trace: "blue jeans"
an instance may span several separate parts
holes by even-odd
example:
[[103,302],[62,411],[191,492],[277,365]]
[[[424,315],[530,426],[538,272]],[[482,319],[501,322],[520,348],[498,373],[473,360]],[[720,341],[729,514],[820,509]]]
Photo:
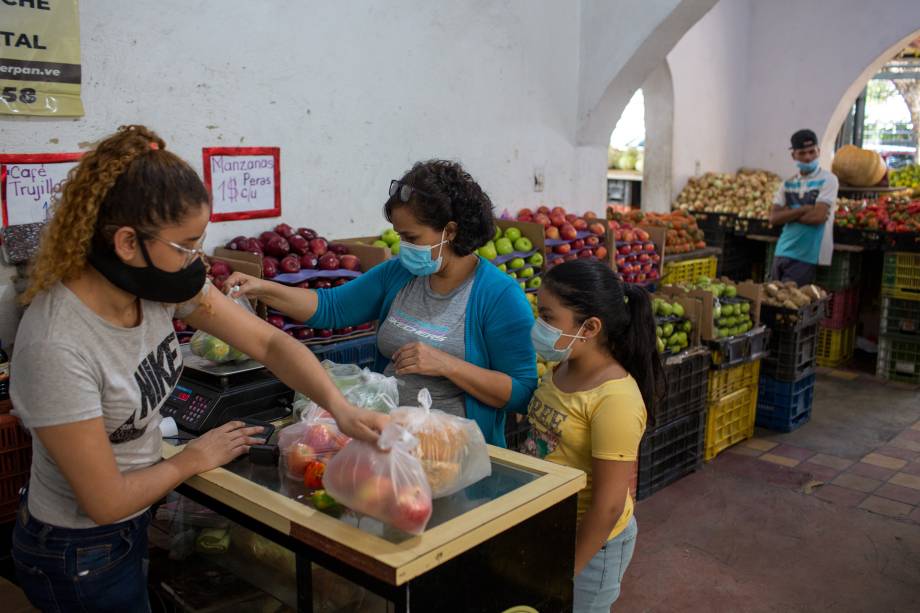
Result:
[[634,551],[637,533],[637,523],[633,515],[623,531],[604,545],[575,579],[574,594],[574,613],[609,613],[611,605],[618,599],[622,579],[631,560]]
[[91,612],[146,613],[150,611],[147,589],[148,546],[147,529],[150,519],[149,511],[133,519],[115,524],[86,529],[67,529],[46,524],[31,516],[28,510],[27,496],[23,493],[14,529],[12,555],[20,585],[33,606],[44,612]]

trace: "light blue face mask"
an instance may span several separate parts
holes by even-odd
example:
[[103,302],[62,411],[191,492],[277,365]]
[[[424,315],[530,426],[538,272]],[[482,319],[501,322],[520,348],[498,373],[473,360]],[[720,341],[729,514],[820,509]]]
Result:
[[808,163],[802,162],[797,162],[797,165],[800,171],[804,174],[810,174],[817,170],[819,163],[818,159],[816,159]]
[[[574,342],[578,339],[585,339],[586,337],[580,335],[584,325],[580,326],[578,331],[575,335],[565,334],[560,330],[548,324],[539,317],[533,325],[531,332],[531,339],[535,350],[542,358],[548,362],[555,362],[560,363],[566,360],[570,356]],[[556,344],[562,337],[568,337],[572,339],[564,349],[557,349]]]
[[[405,241],[400,241],[399,259],[404,268],[414,276],[428,276],[439,271],[443,262],[443,245],[450,241],[444,240],[445,231],[442,231],[442,238],[441,242],[435,245],[427,246],[421,246],[412,244]],[[436,259],[432,259],[431,254],[431,250],[437,247],[439,248],[439,254]]]

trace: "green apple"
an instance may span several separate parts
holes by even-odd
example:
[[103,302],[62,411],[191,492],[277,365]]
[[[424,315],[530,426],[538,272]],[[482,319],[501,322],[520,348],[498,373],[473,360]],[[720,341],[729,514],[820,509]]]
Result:
[[514,250],[521,252],[529,252],[533,249],[533,245],[529,238],[524,237],[520,237],[514,241]]
[[677,317],[683,317],[685,313],[684,307],[679,303],[673,303],[672,307],[673,311],[673,315]]
[[377,240],[372,243],[373,246],[378,247],[389,249],[390,245],[386,242],[382,240]]
[[519,285],[522,290],[522,291],[526,291],[526,282],[522,281],[519,281]]
[[506,264],[504,262],[497,267],[503,272],[507,272],[508,268]]
[[673,313],[673,307],[669,303],[662,301],[660,307],[661,315],[665,317],[670,317]]
[[506,255],[511,254],[514,250],[513,244],[509,239],[505,238],[501,238],[495,241],[495,249],[499,255]]
[[494,236],[493,234],[492,241],[497,240],[502,237],[502,233],[501,228],[497,225],[495,225]]
[[506,229],[504,233],[504,237],[508,239],[513,243],[521,238],[522,234],[520,229],[512,226]]
[[665,351],[666,347],[664,342],[660,337],[658,338],[657,339],[657,348],[659,353],[663,353]]
[[510,261],[509,266],[510,269],[514,270],[522,268],[527,264],[523,258],[515,258]]
[[534,266],[542,266],[545,260],[544,255],[541,253],[537,252],[528,259],[528,263]]
[[671,337],[673,333],[674,329],[674,325],[670,323],[666,323],[663,327],[663,336],[666,337]]
[[534,272],[533,268],[529,267],[528,267],[526,268],[525,268],[519,272],[519,277],[525,279],[526,279],[530,278],[534,276]]
[[488,260],[492,260],[497,259],[498,255],[495,244],[491,240],[484,245],[485,246],[479,248],[477,252],[482,257]]
[[507,273],[511,278],[516,279],[518,278],[518,273],[514,272],[510,272],[508,273]]
[[542,284],[542,277],[533,277],[527,282],[527,287],[531,289],[535,289],[539,288]]
[[692,325],[691,321],[687,320],[688,321],[684,321],[682,327],[682,331],[688,333],[692,331]]
[[391,246],[396,243],[400,242],[400,236],[394,229],[390,228],[385,231],[381,234],[381,239],[389,245]]
[[393,255],[398,255],[400,251],[400,245],[401,245],[399,241],[395,242],[395,244],[394,242],[390,248],[392,256]]

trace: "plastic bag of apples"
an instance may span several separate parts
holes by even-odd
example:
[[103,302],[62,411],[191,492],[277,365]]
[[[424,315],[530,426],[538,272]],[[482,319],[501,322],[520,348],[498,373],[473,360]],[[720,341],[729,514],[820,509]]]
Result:
[[303,482],[308,489],[320,489],[322,475],[328,462],[352,439],[341,433],[331,414],[317,405],[311,402],[304,410],[299,421],[282,429],[277,437],[280,454],[280,469],[288,478]]
[[419,444],[419,440],[397,423],[391,422],[384,429],[376,446],[354,439],[329,462],[323,478],[323,489],[337,501],[353,510],[375,518],[391,526],[411,534],[422,534],[432,514],[432,496],[426,475],[419,460],[413,453]]

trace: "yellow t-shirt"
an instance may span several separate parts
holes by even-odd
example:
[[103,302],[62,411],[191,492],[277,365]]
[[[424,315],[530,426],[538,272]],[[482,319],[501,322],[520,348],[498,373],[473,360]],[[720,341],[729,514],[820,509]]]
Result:
[[[641,393],[636,382],[631,376],[606,382],[591,390],[571,393],[563,392],[555,386],[550,368],[535,392],[528,407],[528,416],[533,431],[525,445],[525,451],[543,459],[582,470],[587,474],[587,486],[578,495],[578,522],[591,504],[593,495],[592,478],[592,458],[617,461],[637,461],[640,442],[646,426],[646,412]],[[614,538],[624,529],[632,516],[634,504],[631,495],[627,493],[626,505],[609,538]]]

